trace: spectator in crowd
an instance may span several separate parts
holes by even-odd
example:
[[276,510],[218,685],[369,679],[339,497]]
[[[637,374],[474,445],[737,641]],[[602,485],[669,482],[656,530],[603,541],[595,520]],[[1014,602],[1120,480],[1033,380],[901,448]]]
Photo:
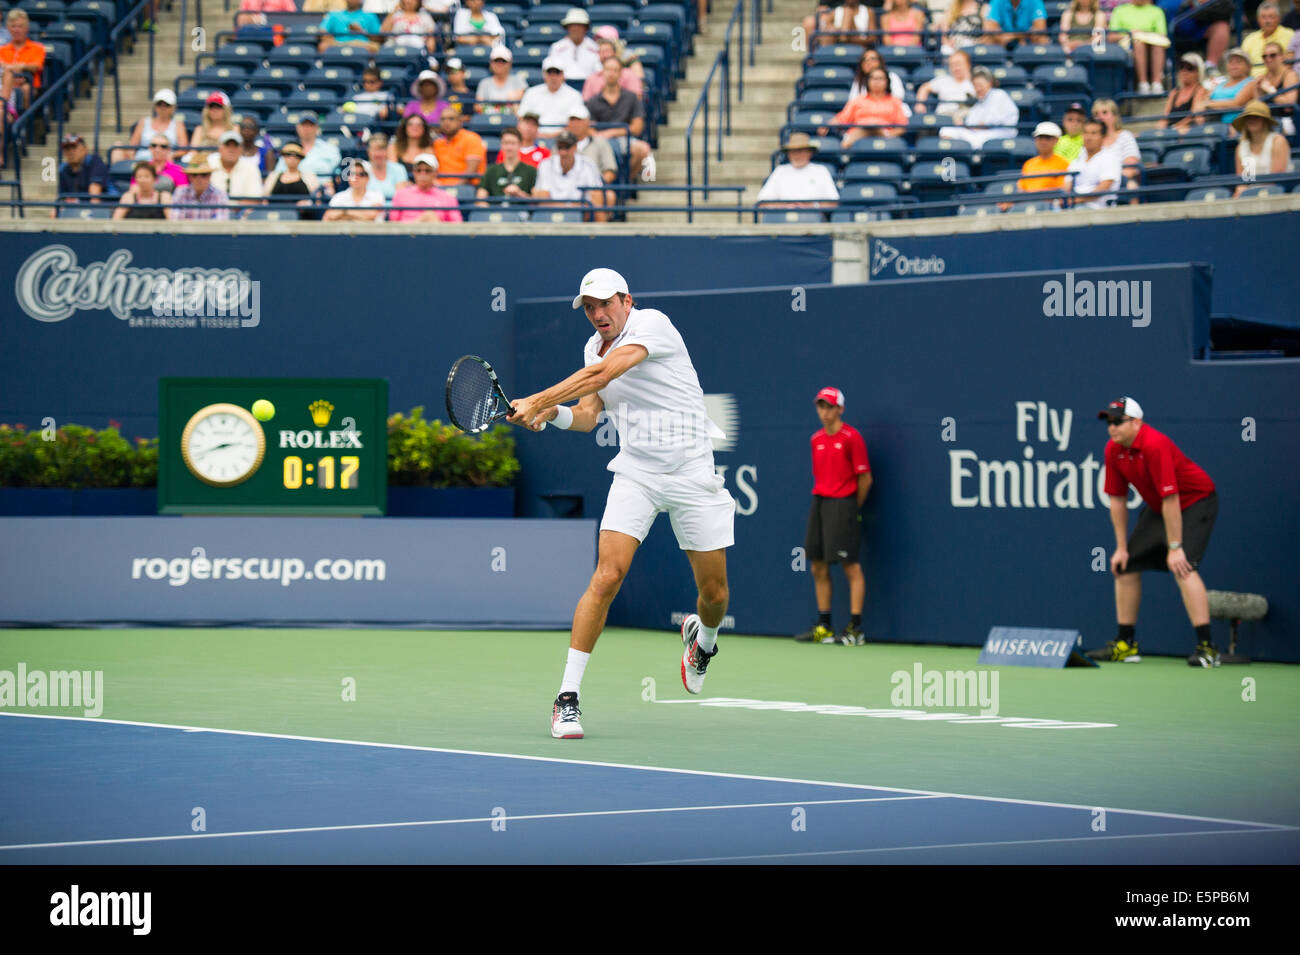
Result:
[[404,165],[389,159],[390,140],[386,133],[373,133],[367,143],[367,151],[370,168],[371,187],[379,191],[384,197],[386,202],[391,202],[397,189],[410,180]]
[[370,164],[366,160],[350,159],[345,163],[349,187],[334,194],[323,217],[323,221],[382,221],[384,217],[383,207],[387,201],[384,195],[372,186],[372,181]]
[[442,113],[439,125],[439,135],[435,138],[432,151],[438,161],[441,176],[437,181],[439,186],[466,184],[477,185],[477,177],[486,167],[486,147],[481,137],[473,131],[463,128],[464,116],[453,108]]
[[533,198],[552,200],[555,205],[580,205],[585,198],[595,209],[596,221],[602,221],[603,193],[601,177],[595,166],[577,154],[577,141],[573,134],[564,129],[556,138],[556,153],[539,164],[536,184],[533,191]]
[[393,200],[394,210],[388,216],[390,222],[463,222],[456,198],[436,185],[435,176],[438,170],[438,161],[434,155],[425,153],[416,157],[414,164],[414,182],[398,189]]
[[423,50],[428,54],[434,54],[437,50],[435,32],[437,28],[432,15],[421,7],[421,0],[398,0],[397,4],[382,22],[380,32],[393,35],[385,43],[390,46],[403,46]]
[[447,75],[448,88],[446,98],[452,110],[466,117],[472,116],[475,111],[476,92],[468,87],[466,80],[467,72],[461,60],[455,56],[447,60],[445,64]]
[[118,205],[113,214],[113,219],[168,219],[168,206],[172,200],[172,193],[158,190],[157,185],[158,180],[153,165],[146,161],[138,161],[134,167],[132,184],[119,200]]
[[346,9],[346,5],[345,0],[302,0],[300,8],[300,11],[306,13],[327,13]]
[[369,66],[362,73],[362,90],[350,96],[351,109],[346,102],[343,110],[351,112],[363,120],[383,122],[389,120],[395,113],[392,95],[383,85],[382,73],[377,67]]
[[185,167],[189,183],[176,189],[169,217],[174,220],[191,221],[224,221],[230,218],[229,209],[224,207],[230,202],[226,193],[211,184],[212,170],[205,159],[196,157]]
[[1241,136],[1235,155],[1236,173],[1243,183],[1235,189],[1234,197],[1239,195],[1260,176],[1293,172],[1289,141],[1277,131],[1278,123],[1272,116],[1269,107],[1259,100],[1253,100],[1245,106],[1232,125]]
[[268,21],[265,13],[298,13],[298,7],[294,0],[241,0],[236,21],[237,27],[247,25],[265,25]]
[[1187,115],[1177,118],[1175,114],[1191,114],[1198,113],[1205,109],[1209,99],[1209,93],[1204,86],[1204,62],[1197,53],[1186,53],[1180,57],[1177,64],[1175,84],[1168,95],[1164,117],[1158,121],[1157,128],[1173,128],[1181,132],[1186,132],[1204,123],[1204,117]]
[[[1228,47],[1231,34],[1230,22],[1233,12],[1232,3],[1205,6],[1176,25],[1171,38],[1179,49],[1205,47],[1205,59],[1211,72],[1216,73],[1225,51]],[[1205,0],[1160,0],[1159,4],[1166,14],[1167,21],[1172,22],[1180,15],[1200,6]]]
[[232,130],[222,135],[217,151],[206,158],[212,172],[211,184],[226,194],[234,202],[245,204],[258,204],[262,200],[263,180],[255,160],[242,158],[242,139],[239,133]]
[[1089,45],[1093,42],[1092,38],[1105,28],[1107,21],[1107,13],[1100,8],[1098,0],[1072,0],[1071,4],[1064,12],[1060,21],[1058,38],[1063,51],[1069,54],[1079,47]]
[[1218,83],[1211,89],[1207,108],[1211,110],[1231,110],[1218,118],[1224,123],[1232,123],[1239,114],[1239,109],[1252,99],[1256,98],[1256,82],[1250,75],[1250,59],[1240,48],[1235,48],[1226,54],[1226,76],[1220,77]]
[[615,58],[620,64],[619,86],[639,99],[644,93],[644,69],[638,60],[626,61],[622,47],[617,38],[606,38],[598,39],[598,48],[600,60],[600,69],[588,76],[584,83],[582,94],[584,101],[588,101],[599,93],[605,87],[605,63],[611,57]]
[[566,126],[572,110],[582,103],[581,93],[566,83],[563,64],[549,55],[543,62],[543,84],[531,87],[524,93],[519,106],[520,117],[531,111],[539,116],[540,135],[549,137],[557,133]]
[[[1060,191],[1065,189],[1066,178],[1063,174],[1069,169],[1070,162],[1056,153],[1055,149],[1063,131],[1058,125],[1052,122],[1038,123],[1034,131],[1034,139],[1037,155],[1026,160],[1022,167],[1022,176],[1035,178],[1023,178],[1017,181],[1017,189],[1024,192],[1049,191]],[[1047,175],[1057,173],[1063,175]]]
[[10,41],[0,47],[0,101],[12,120],[29,105],[33,97],[33,92],[41,89],[46,52],[44,45],[29,38],[30,20],[25,10],[16,7],[8,11],[5,21],[10,33]]
[[980,0],[951,0],[947,11],[939,17],[935,24],[943,33],[943,48],[945,53],[980,43],[985,33],[985,24]]
[[[653,181],[655,177],[654,160],[649,143],[639,138],[644,130],[644,111],[639,97],[621,87],[623,68],[616,57],[611,56],[604,62],[604,86],[596,95],[587,100],[586,105],[593,123],[600,124],[620,123],[627,128],[627,137],[620,128],[597,128],[595,135],[607,138],[620,158],[627,154],[631,182]],[[630,148],[630,155],[624,152]]]
[[417,114],[405,117],[398,128],[396,137],[389,147],[389,156],[390,160],[400,163],[405,169],[409,177],[413,172],[415,156],[425,153],[433,153],[433,134],[422,115]]
[[261,176],[265,177],[274,166],[277,158],[276,150],[269,137],[262,134],[257,118],[251,115],[246,115],[240,119],[239,130],[241,138],[241,155],[255,160]]
[[188,180],[183,168],[174,161],[171,146],[165,138],[160,136],[153,136],[150,141],[150,163],[155,172],[157,189],[170,193],[176,188],[187,184]]
[[[520,154],[522,161],[536,168],[544,160],[551,156],[551,150],[538,142],[538,134],[539,128],[538,115],[534,112],[525,112],[520,115],[517,125],[520,135]],[[502,163],[504,159],[504,151],[499,151],[494,162]]]
[[364,45],[367,50],[374,52],[380,48],[379,35],[381,31],[381,22],[376,15],[362,10],[362,0],[346,0],[346,9],[332,11],[323,18],[320,25],[320,37],[318,50],[322,52],[332,46],[343,43],[355,43]]
[[1068,161],[1073,161],[1079,154],[1083,147],[1083,141],[1082,132],[1084,123],[1088,117],[1087,111],[1081,102],[1072,102],[1065,110],[1062,121],[1063,133],[1057,143],[1055,152]]
[[[113,193],[109,167],[98,155],[89,154],[84,138],[78,133],[68,132],[63,138],[61,144],[62,161],[58,171],[58,194],[61,201],[75,202],[80,201],[80,197],[88,194],[93,197]],[[91,198],[90,202],[97,202],[98,198]]]
[[[855,76],[849,90],[849,100],[869,93],[867,78],[871,70],[877,68],[884,69],[889,77],[889,92],[902,103],[905,97],[905,86],[897,73],[889,69],[884,59],[874,46],[868,45],[861,56],[855,69]],[[903,102],[905,112],[909,117],[912,110]]]
[[411,86],[412,99],[406,106],[402,114],[404,118],[419,114],[428,126],[436,125],[443,111],[448,107],[446,81],[434,70],[423,70]]
[[512,71],[513,57],[512,51],[507,46],[496,46],[490,51],[489,62],[490,74],[479,82],[475,95],[478,111],[485,115],[513,113],[528,86],[523,76]]
[[916,94],[916,113],[925,113],[927,109],[926,100],[932,95],[936,96],[938,101],[933,110],[937,115],[951,115],[960,107],[975,99],[975,91],[971,76],[971,63],[969,54],[963,50],[956,50],[947,57],[947,72],[937,73],[933,79],[921,85]]
[[[1150,0],[1132,0],[1116,7],[1109,19],[1110,36],[1111,42],[1118,42],[1125,34],[1131,37],[1134,69],[1137,77],[1139,94],[1164,93],[1163,81],[1167,40],[1167,25],[1164,11]],[[1166,42],[1162,45],[1154,41],[1162,37]]]
[[1271,0],[1260,5],[1256,12],[1259,29],[1250,33],[1242,40],[1241,47],[1250,59],[1252,66],[1252,76],[1257,79],[1263,75],[1267,68],[1267,64],[1264,60],[1265,46],[1269,43],[1277,43],[1284,51],[1294,37],[1293,30],[1281,24],[1281,18],[1278,6]]
[[984,29],[991,43],[1007,45],[1020,42],[1047,43],[1046,12],[1043,0],[991,0]]
[[[310,206],[314,203],[313,197],[319,189],[319,181],[315,175],[302,167],[302,162],[306,154],[302,144],[296,141],[289,141],[284,144],[280,151],[280,160],[264,184],[264,194],[273,202],[292,202],[301,207]],[[299,219],[314,219],[314,212],[304,208],[299,212]]]
[[825,208],[835,206],[839,197],[838,190],[828,168],[824,164],[811,162],[816,150],[807,133],[793,133],[783,147],[788,162],[777,165],[758,192],[755,202],[770,203],[772,208]]
[[477,192],[479,198],[497,197],[527,199],[531,197],[537,178],[537,169],[525,161],[520,153],[521,135],[516,127],[508,127],[501,132],[501,159],[487,168]]
[[962,118],[959,110],[955,115],[961,126],[945,127],[940,131],[940,137],[966,140],[977,150],[990,139],[1015,137],[1019,117],[1019,108],[1006,92],[996,87],[996,81],[991,71],[983,66],[972,69],[972,83],[975,89],[976,101]]
[[[889,81],[886,71],[878,66],[868,74],[868,94],[849,100],[845,107],[832,118],[832,125],[839,127],[850,127],[843,132],[841,144],[843,149],[849,149],[855,141],[868,136],[897,137],[905,131],[907,119],[900,100],[889,93]],[[826,135],[827,130],[823,129],[818,132]]]
[[[583,104],[572,111],[567,128],[577,141],[577,152],[579,156],[588,160],[595,166],[606,184],[614,184],[618,174],[618,161],[608,138],[592,135],[589,109]],[[616,194],[612,191],[605,191],[604,204],[608,206],[616,204]]]
[[113,161],[133,156],[138,161],[146,161],[150,158],[148,144],[155,134],[164,136],[174,149],[189,146],[188,134],[183,119],[176,115],[177,97],[170,88],[163,88],[156,91],[153,97],[153,108],[150,116],[142,117],[134,126],[129,142],[130,146],[139,147],[133,155],[129,150],[115,150],[110,153]]
[[[865,441],[860,433],[842,420],[844,394],[836,387],[825,387],[818,392],[815,405],[822,427],[810,437],[814,484],[805,540],[805,553],[810,563],[818,612],[818,622],[812,631],[795,636],[801,642],[832,643],[837,641],[846,646],[865,645],[861,623],[866,587],[859,559],[861,511],[873,482]],[[837,638],[832,628],[832,581],[829,566],[841,562],[850,592],[850,622]]]
[[816,46],[832,45],[838,43],[861,43],[866,38],[860,35],[876,29],[874,11],[859,0],[846,0],[834,7],[821,9],[816,13],[804,18],[805,34],[811,37],[814,32],[825,34],[817,38]]
[[301,168],[312,173],[325,184],[327,192],[330,188],[328,183],[338,168],[342,158],[339,148],[328,140],[320,136],[319,117],[315,112],[308,111],[301,113],[296,125],[297,139],[306,153]]
[[206,160],[206,151],[214,149],[219,143],[221,135],[234,129],[230,98],[223,91],[214,91],[207,97],[199,126],[195,130],[189,145],[192,151],[186,159],[199,158]]
[[1113,206],[1116,197],[1113,191],[1119,184],[1123,175],[1117,153],[1113,150],[1105,149],[1103,144],[1106,128],[1100,120],[1092,119],[1085,122],[1083,133],[1083,149],[1080,154],[1069,166],[1069,172],[1075,173],[1069,189],[1076,195],[1097,197],[1085,202],[1076,202],[1075,207],[1102,208]]
[[1133,134],[1124,128],[1117,103],[1113,100],[1103,98],[1094,101],[1093,105],[1092,116],[1103,123],[1106,131],[1103,140],[1103,147],[1115,152],[1120,162],[1126,188],[1135,188],[1140,185],[1141,165],[1141,155],[1136,139]]
[[567,35],[551,44],[547,58],[559,64],[562,68],[566,79],[584,80],[601,67],[599,50],[595,41],[589,34],[590,26],[590,17],[584,9],[575,6],[567,12],[561,22],[566,30]]
[[[1279,44],[1271,41],[1264,48],[1265,73],[1256,80],[1256,94],[1275,107],[1280,106],[1293,107],[1300,99],[1300,91],[1295,88],[1300,81],[1300,75],[1284,61],[1284,52]],[[1282,132],[1288,136],[1295,133],[1292,108],[1280,111]]]
[[922,32],[926,24],[925,15],[919,7],[912,6],[909,0],[894,0],[891,8],[880,17],[880,27],[885,32],[884,41],[887,45],[898,46],[920,46],[922,41]]
[[465,5],[456,13],[453,25],[453,32],[457,45],[487,45],[492,46],[504,44],[505,38],[505,31],[496,14],[484,9],[484,0],[465,0]]

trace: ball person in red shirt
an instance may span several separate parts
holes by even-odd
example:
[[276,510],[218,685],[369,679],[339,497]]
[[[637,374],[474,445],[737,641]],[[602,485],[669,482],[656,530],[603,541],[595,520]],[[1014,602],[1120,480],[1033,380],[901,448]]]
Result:
[[[1120,397],[1097,414],[1107,421],[1109,439],[1105,452],[1105,493],[1110,497],[1110,514],[1117,542],[1110,566],[1114,575],[1118,630],[1116,639],[1088,655],[1099,660],[1141,662],[1135,631],[1141,597],[1141,571],[1173,572],[1196,636],[1197,650],[1187,658],[1191,666],[1219,667],[1221,657],[1212,644],[1207,590],[1197,570],[1207,547],[1218,510],[1216,488],[1206,472],[1185,456],[1169,438],[1144,422],[1141,407],[1132,397]],[[1131,535],[1127,531],[1128,517],[1127,498],[1130,485],[1136,488],[1145,503]]]
[[[861,627],[861,618],[865,595],[865,580],[858,560],[860,520],[859,511],[869,492],[872,480],[866,446],[861,434],[842,420],[845,397],[841,390],[827,386],[816,395],[816,408],[823,427],[811,436],[812,467],[814,476],[813,497],[805,540],[805,551],[812,568],[819,618],[813,630],[795,636],[800,642],[841,643],[847,646],[864,645],[865,639]],[[850,623],[837,637],[832,627],[832,590],[830,563],[842,563],[850,591]]]

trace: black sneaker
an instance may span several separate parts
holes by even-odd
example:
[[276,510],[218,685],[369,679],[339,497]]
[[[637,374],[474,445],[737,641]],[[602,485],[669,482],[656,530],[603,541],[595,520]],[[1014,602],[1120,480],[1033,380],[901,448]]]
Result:
[[847,646],[860,646],[865,645],[865,635],[860,629],[856,629],[848,624],[838,636],[838,639],[841,644]]
[[1140,663],[1142,659],[1137,641],[1131,643],[1119,640],[1117,641],[1108,641],[1104,647],[1085,652],[1087,657],[1095,660],[1111,662]]
[[581,714],[578,704],[578,694],[571,692],[559,694],[553,705],[553,710],[551,731],[554,738],[561,739],[583,739],[583,730],[579,721]]
[[1221,666],[1222,661],[1221,654],[1211,643],[1199,643],[1194,653],[1187,658],[1188,666],[1210,668]]

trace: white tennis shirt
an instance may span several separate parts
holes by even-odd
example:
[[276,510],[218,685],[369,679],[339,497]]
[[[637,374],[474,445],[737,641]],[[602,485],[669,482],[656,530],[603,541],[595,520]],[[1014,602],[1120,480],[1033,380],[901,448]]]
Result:
[[[649,357],[613,380],[599,393],[609,421],[597,427],[615,427],[621,449],[607,467],[617,473],[626,469],[659,474],[702,465],[712,470],[713,439],[726,437],[706,415],[702,388],[681,335],[663,312],[653,309],[632,308],[621,334],[608,347],[606,355],[622,345],[638,344],[646,348]],[[599,354],[603,339],[595,332],[584,347],[584,364],[589,366],[605,359]]]

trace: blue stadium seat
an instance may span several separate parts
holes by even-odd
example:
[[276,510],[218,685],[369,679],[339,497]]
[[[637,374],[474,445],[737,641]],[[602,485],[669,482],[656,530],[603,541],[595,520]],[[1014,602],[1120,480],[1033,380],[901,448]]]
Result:
[[1080,66],[1067,66],[1063,64],[1045,64],[1035,67],[1032,76],[1034,86],[1048,95],[1057,95],[1090,94],[1091,88],[1087,70]]
[[965,48],[971,58],[972,66],[986,66],[991,68],[1007,64],[1008,57],[1006,50],[1002,47],[997,45],[976,44]]
[[555,223],[572,222],[584,222],[584,209],[555,209],[541,208],[534,212],[532,217],[534,221]]
[[[283,103],[284,108],[291,111],[314,110],[322,115],[327,114],[335,109],[342,101],[343,97],[335,89],[321,88],[299,90],[290,95]],[[280,104],[278,102],[274,105],[278,108]]]
[[490,47],[484,44],[476,45],[463,45],[457,48],[456,53],[465,66],[478,66],[489,68]]
[[118,18],[116,5],[110,0],[79,0],[68,4],[64,15],[66,19],[83,20],[91,26],[94,42],[98,45],[103,45],[108,43],[110,33]]
[[111,219],[116,208],[115,204],[102,204],[78,203],[61,205],[58,210],[58,218],[83,220],[96,219]]
[[1191,179],[1210,174],[1212,170],[1213,151],[1210,147],[1197,145],[1189,146],[1175,145],[1162,151],[1160,162],[1163,166],[1180,169]]
[[487,114],[485,115],[475,115],[470,118],[467,124],[468,129],[481,135],[487,132],[499,132],[506,127],[514,125],[517,117],[507,114]]
[[271,89],[279,91],[283,95],[287,95],[297,89],[302,81],[304,75],[298,68],[296,64],[286,65],[282,64],[271,66],[260,66],[250,74],[247,81],[250,88]]
[[847,87],[838,89],[828,88],[820,88],[805,90],[794,105],[795,109],[804,110],[808,109],[840,111],[848,101],[849,93]]
[[952,118],[931,112],[921,114],[914,113],[909,119],[906,134],[907,138],[914,142],[922,138],[937,136],[940,129],[945,126],[952,125]]
[[1263,183],[1247,186],[1240,194],[1237,198],[1256,198],[1281,195],[1285,194],[1286,190],[1284,186],[1279,183],[1271,182],[1269,183]]
[[879,47],[879,52],[891,70],[901,67],[909,71],[928,62],[928,55],[925,49],[919,46],[908,46],[891,45]]
[[786,128],[792,132],[806,132],[810,134],[815,134],[819,128],[830,126],[838,110],[822,110],[795,110]]
[[1013,170],[1018,171],[1026,160],[1036,155],[1037,151],[1033,138],[1027,137],[1016,137],[1008,139],[993,139],[984,143],[980,150],[981,161],[980,165],[981,175],[986,176]]
[[277,65],[298,64],[300,69],[304,70],[314,67],[317,56],[315,47],[311,45],[302,43],[285,43],[269,52],[266,57],[268,65]]
[[371,55],[362,43],[340,43],[325,49],[320,55],[321,64],[326,66],[330,65],[353,64],[359,69],[363,69],[369,62]]
[[941,138],[936,136],[926,136],[918,140],[914,150],[914,162],[927,162],[942,161],[946,156],[962,162],[970,164],[974,150],[971,144],[963,140]]
[[840,208],[831,213],[831,223],[860,223],[886,220],[891,218],[891,214],[883,211],[876,211],[869,208],[860,208],[846,209]]
[[1232,191],[1226,187],[1218,186],[1211,187],[1202,187],[1191,189],[1184,197],[1184,202],[1212,202],[1232,199]]
[[669,23],[674,29],[674,34],[677,42],[680,46],[685,38],[687,21],[686,16],[686,5],[677,3],[650,3],[639,7],[635,8],[635,17],[640,23],[657,22]]
[[1043,112],[1041,105],[1043,101],[1043,94],[1033,89],[1026,88],[1008,90],[1007,93],[1020,109],[1020,124],[1035,124],[1043,119]]
[[122,193],[128,189],[133,175],[133,170],[136,160],[132,159],[115,161],[110,167],[110,181],[117,192]]
[[846,166],[842,175],[843,180],[846,184],[858,182],[878,182],[889,183],[896,186],[901,185],[905,177],[902,165],[894,162],[879,162],[871,160],[851,160]]
[[1067,59],[1063,49],[1057,44],[1022,44],[1012,53],[1012,62],[1025,68],[1030,69],[1044,64],[1057,65],[1065,64]]
[[261,221],[298,221],[300,212],[295,208],[278,208],[274,206],[253,206],[244,211],[241,217],[246,220]]
[[427,60],[423,51],[409,46],[385,46],[375,53],[373,58],[376,66],[404,67],[409,71],[415,73],[427,65]]
[[817,210],[801,209],[769,209],[760,207],[759,212],[761,222],[765,224],[787,224],[820,223],[826,221],[823,213]]
[[[970,174],[969,165],[963,162],[950,163],[944,162],[916,162],[910,171],[911,195],[921,202],[940,201],[953,198],[957,193],[966,189]],[[930,211],[929,215],[946,215],[946,212]]]
[[985,187],[983,191],[985,195],[1001,195],[1006,196],[1015,195],[1020,192],[1018,185],[1017,180],[1008,179],[1006,180],[988,183]]
[[230,94],[242,88],[248,79],[248,73],[246,67],[242,64],[237,66],[231,65],[214,64],[201,70],[195,76],[195,83],[210,89],[219,89]]
[[1001,65],[990,68],[1000,88],[1007,89],[1021,88],[1027,85],[1030,79],[1024,67],[1015,65]]
[[[79,59],[87,53],[94,44],[94,36],[90,24],[84,21],[63,20],[46,24],[40,32],[41,36],[33,38],[41,39],[45,37],[52,39],[62,39],[72,44],[74,56]],[[33,24],[33,34],[36,32]]]
[[571,6],[586,6],[586,3],[568,4],[539,3],[534,5],[526,11],[526,18],[529,23],[553,23],[558,25]]
[[1130,69],[1130,57],[1128,52],[1116,44],[1108,44],[1100,49],[1096,49],[1086,44],[1075,49],[1071,55],[1072,62],[1077,66],[1082,66],[1088,71],[1089,83],[1093,96],[1099,98],[1111,98],[1127,89]]
[[1137,133],[1135,137],[1139,147],[1155,148],[1157,151],[1168,146],[1171,142],[1179,138],[1179,133],[1171,128],[1147,128]]
[[855,141],[849,151],[850,161],[890,162],[903,166],[911,162],[910,153],[906,142],[900,137],[869,137]]
[[472,209],[467,216],[467,221],[474,222],[511,223],[527,221],[528,216],[527,212],[496,208],[488,209]]
[[982,203],[966,206],[967,205],[959,206],[958,215],[965,217],[981,217],[1002,214],[1001,210],[997,204],[993,203]]
[[853,82],[854,70],[850,67],[827,65],[817,65],[806,68],[802,77],[804,91],[823,88],[843,89],[846,93]]
[[895,185],[883,182],[873,183],[855,183],[847,185],[840,192],[840,203],[854,205],[870,205],[891,204],[897,200],[899,192]]
[[1046,212],[1055,211],[1056,207],[1051,201],[1043,200],[1030,200],[1016,203],[1013,207],[1011,211],[1017,213],[1023,213],[1034,214]]
[[214,54],[214,59],[217,64],[241,65],[248,69],[256,69],[268,55],[265,48],[261,44],[245,42],[236,42],[222,45],[218,47]]
[[634,7],[630,4],[601,3],[586,8],[593,28],[603,25],[613,25],[622,33],[631,25],[634,17]]
[[513,67],[517,69],[529,67],[540,67],[549,52],[549,47],[542,44],[526,44],[513,50]]
[[264,120],[281,107],[283,98],[280,92],[274,89],[252,89],[239,92],[231,98],[232,110],[237,114],[252,112]]
[[853,70],[861,57],[863,48],[859,45],[843,44],[835,44],[821,47],[812,52],[809,62],[814,66],[833,65],[846,66]]
[[532,22],[524,30],[521,38],[525,44],[552,43],[566,36],[566,30],[556,22]]
[[345,95],[351,92],[360,80],[360,73],[351,64],[335,65],[323,66],[309,71],[300,79],[304,89],[329,91],[339,95]]
[[942,68],[933,64],[927,63],[914,67],[909,73],[905,85],[918,91],[921,86],[930,81],[941,72]]

